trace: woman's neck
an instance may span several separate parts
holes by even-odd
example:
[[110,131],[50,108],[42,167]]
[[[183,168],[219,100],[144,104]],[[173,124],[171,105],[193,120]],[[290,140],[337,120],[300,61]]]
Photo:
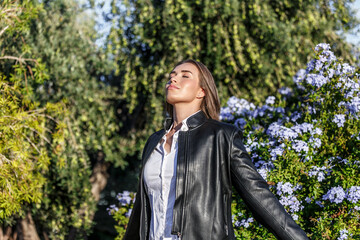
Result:
[[200,110],[200,107],[191,107],[181,108],[173,106],[173,111],[174,129],[179,124],[185,119],[191,115],[195,113]]

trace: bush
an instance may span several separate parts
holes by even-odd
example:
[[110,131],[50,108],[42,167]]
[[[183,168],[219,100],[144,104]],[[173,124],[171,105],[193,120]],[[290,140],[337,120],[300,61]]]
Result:
[[[330,45],[322,43],[315,47],[315,57],[307,65],[306,69],[301,69],[294,77],[294,88],[285,87],[278,90],[278,94],[267,98],[264,105],[256,106],[244,99],[231,97],[221,111],[221,121],[232,123],[243,130],[244,136],[244,144],[259,172],[269,184],[270,189],[293,218],[307,233],[311,239],[337,239],[360,238],[360,225],[359,221],[360,201],[360,124],[359,117],[360,105],[359,70],[337,58],[330,50]],[[273,235],[255,221],[240,197],[234,192],[232,207],[234,229],[237,239],[276,239]]]
[[119,202],[119,207],[116,205],[110,205],[110,207],[106,209],[109,213],[110,216],[111,214],[117,223],[118,224],[114,227],[118,233],[118,235],[115,239],[115,240],[119,240],[123,239],[124,235],[125,235],[127,223],[128,223],[135,200],[136,194],[128,191],[124,191],[123,193],[118,193],[117,198]]

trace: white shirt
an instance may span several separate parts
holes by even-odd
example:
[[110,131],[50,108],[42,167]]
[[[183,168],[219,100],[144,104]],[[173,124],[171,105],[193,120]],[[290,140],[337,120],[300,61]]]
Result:
[[146,163],[144,169],[144,181],[147,187],[150,205],[151,207],[151,216],[149,240],[174,240],[179,238],[175,235],[171,234],[173,212],[173,208],[175,200],[176,166],[177,166],[178,138],[179,131],[187,131],[188,127],[186,121],[189,117],[195,114],[194,113],[182,121],[182,125],[180,129],[174,133],[171,146],[170,152],[166,153],[164,145],[166,141],[166,134],[171,130],[173,125],[166,132],[162,139],[159,142]]

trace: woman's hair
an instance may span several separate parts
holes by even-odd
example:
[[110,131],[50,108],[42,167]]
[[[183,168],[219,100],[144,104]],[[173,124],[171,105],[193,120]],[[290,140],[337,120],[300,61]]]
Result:
[[[219,120],[220,108],[220,103],[216,86],[213,77],[211,73],[206,66],[202,63],[191,59],[187,59],[180,62],[176,64],[174,68],[182,64],[186,63],[190,63],[194,65],[198,68],[199,74],[199,81],[200,87],[204,90],[205,94],[201,104],[200,108],[205,114],[209,119]],[[173,106],[166,101],[166,110],[168,114],[172,117],[173,111]]]

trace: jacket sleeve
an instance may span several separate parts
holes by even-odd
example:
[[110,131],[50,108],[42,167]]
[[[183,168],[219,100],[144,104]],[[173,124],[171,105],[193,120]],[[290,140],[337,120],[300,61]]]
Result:
[[295,222],[280,203],[273,193],[269,190],[267,182],[260,175],[253,164],[250,157],[245,148],[242,142],[242,133],[239,129],[234,131],[232,140],[230,166],[232,184],[235,188],[255,217],[255,219],[263,225],[279,239],[284,240],[300,240],[309,239],[306,234]]

